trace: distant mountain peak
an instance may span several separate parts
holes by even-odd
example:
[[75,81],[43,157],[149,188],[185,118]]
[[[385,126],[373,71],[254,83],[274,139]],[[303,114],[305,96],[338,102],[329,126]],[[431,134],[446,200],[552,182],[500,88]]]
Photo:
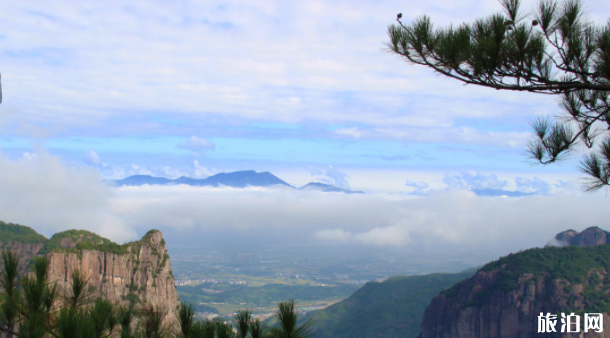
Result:
[[249,186],[254,186],[261,187],[277,185],[292,186],[272,174],[268,172],[264,172],[258,173],[253,170],[245,170],[227,173],[219,173],[203,179],[198,179],[184,176],[174,179],[170,179],[162,177],[156,177],[148,175],[133,175],[120,180],[113,181],[116,186],[139,186],[147,184],[152,185],[164,185],[185,184],[195,186],[225,186],[243,188]]
[[585,229],[580,233],[572,229],[564,231],[558,234],[545,245],[545,247],[556,246],[562,247],[565,246],[577,246],[581,247],[596,246],[606,244],[610,244],[610,233],[596,226]]
[[[215,187],[224,186],[238,188],[245,188],[249,186],[256,187],[284,186],[292,188],[295,188],[268,171],[260,172],[253,170],[242,170],[228,173],[219,173],[202,179],[198,179],[185,176],[182,176],[175,179],[170,179],[163,177],[156,177],[149,175],[135,175],[127,177],[123,179],[110,181],[117,186],[165,185],[171,185],[184,184],[194,186],[211,186]],[[311,191],[353,193],[365,193],[361,191],[353,191],[328,184],[312,182],[298,189]]]

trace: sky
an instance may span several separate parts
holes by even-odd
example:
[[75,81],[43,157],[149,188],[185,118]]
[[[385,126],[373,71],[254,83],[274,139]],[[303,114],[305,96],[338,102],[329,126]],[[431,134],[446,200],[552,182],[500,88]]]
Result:
[[[1,220],[29,225],[48,236],[71,227],[91,229],[119,242],[136,239],[153,226],[175,232],[193,231],[202,236],[214,229],[231,229],[217,234],[226,239],[245,227],[262,234],[279,233],[276,227],[295,227],[284,232],[312,240],[382,247],[410,246],[414,243],[452,243],[465,246],[512,241],[504,251],[544,244],[555,233],[570,228],[581,230],[592,225],[607,226],[606,192],[583,194],[579,186],[578,153],[560,165],[540,167],[529,162],[524,152],[530,133],[529,123],[537,116],[555,116],[561,112],[555,96],[507,92],[465,85],[439,76],[424,67],[411,66],[386,50],[387,28],[401,11],[404,23],[426,13],[439,25],[466,22],[500,11],[497,0],[419,1],[209,1],[115,1],[95,2],[69,1],[23,1],[4,4],[0,17],[0,69],[4,99],[0,107],[0,170],[3,195],[0,210]],[[111,188],[102,181],[143,174],[173,178],[184,176],[203,178],[217,173],[251,169],[271,172],[296,188],[315,181],[367,192],[364,196],[311,195],[279,190],[171,187]],[[602,25],[610,15],[610,2],[591,0],[586,2],[591,20]],[[533,195],[515,198],[480,196],[471,192],[483,189],[516,191]],[[536,2],[527,0],[522,7],[528,12]],[[556,208],[564,204],[581,208]],[[480,231],[488,223],[490,231]]]

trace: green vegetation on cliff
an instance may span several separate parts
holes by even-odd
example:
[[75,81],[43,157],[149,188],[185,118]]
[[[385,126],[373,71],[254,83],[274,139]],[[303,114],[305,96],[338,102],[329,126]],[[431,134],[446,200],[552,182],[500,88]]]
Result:
[[452,274],[441,273],[417,276],[401,276],[393,277],[381,283],[372,282],[368,283],[346,299],[325,309],[308,313],[307,318],[313,319],[314,323],[312,327],[315,331],[314,338],[393,337],[416,337],[419,333],[424,312],[433,297],[441,291],[457,282],[470,277],[474,274],[475,270],[471,269],[460,273]]
[[592,247],[581,247],[573,246],[540,248],[530,249],[516,254],[512,254],[485,265],[481,270],[488,272],[497,269],[501,270],[501,275],[496,284],[496,289],[501,289],[508,292],[518,288],[517,279],[524,274],[532,274],[535,280],[543,275],[550,279],[563,279],[573,284],[582,284],[588,277],[590,270],[601,270],[610,271],[610,245],[600,245]]
[[[126,245],[120,245],[87,230],[67,230],[53,235],[50,240],[48,240],[40,251],[40,254],[44,254],[55,251],[66,252],[77,252],[83,250],[95,250],[117,254],[123,254],[127,253]],[[63,240],[65,245],[70,242],[75,247],[67,248],[61,244]]]
[[[498,291],[509,292],[517,290],[525,283],[537,283],[541,281],[547,285],[552,281],[556,281],[563,287],[567,305],[563,310],[580,313],[585,310],[589,312],[601,312],[610,313],[610,245],[599,245],[590,247],[581,247],[575,246],[536,248],[503,257],[484,266],[480,271],[489,272],[497,271],[499,275],[493,284],[489,287],[475,291],[463,289],[463,285],[459,283],[441,293],[449,300],[454,299],[459,293],[470,294],[468,302],[463,307],[480,307],[488,303],[494,293]],[[575,300],[578,295],[572,291],[573,285],[583,285],[582,296],[585,303],[577,306]]]
[[25,244],[30,244],[43,243],[49,240],[47,238],[39,234],[31,228],[26,226],[21,225],[12,223],[6,223],[0,220],[0,241],[4,244],[11,242],[17,242]]

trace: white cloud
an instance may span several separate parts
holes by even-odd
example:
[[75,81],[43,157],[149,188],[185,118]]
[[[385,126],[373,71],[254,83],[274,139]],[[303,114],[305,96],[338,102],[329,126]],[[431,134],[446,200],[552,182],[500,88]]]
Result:
[[404,184],[407,186],[416,188],[411,192],[411,194],[416,195],[423,195],[425,194],[425,190],[429,187],[427,183],[423,181],[419,181],[417,182],[409,180]]
[[[464,190],[432,191],[428,196],[419,197],[397,194],[329,194],[286,189],[251,188],[247,189],[176,186],[150,186],[110,188],[100,181],[99,175],[90,167],[67,167],[57,158],[38,152],[14,161],[0,155],[0,212],[3,221],[25,224],[48,236],[58,231],[74,228],[88,229],[119,242],[135,238],[153,227],[172,232],[188,231],[188,240],[219,238],[229,241],[240,240],[271,241],[310,243],[332,242],[383,247],[418,247],[499,250],[505,253],[544,244],[557,233],[570,228],[580,230],[593,225],[604,226],[607,219],[606,200],[602,194],[540,195],[516,198],[482,197]],[[463,180],[477,179],[477,174],[471,174]],[[488,186],[488,176],[480,186]],[[414,186],[424,186],[419,181]]]
[[194,160],[193,163],[193,173],[192,177],[197,178],[202,178],[214,175],[216,172],[214,169],[210,170],[205,167],[200,165],[198,161],[199,160]]
[[205,139],[199,138],[195,136],[191,136],[187,141],[178,143],[176,147],[180,149],[190,150],[192,152],[192,156],[198,156],[200,152],[210,150],[215,150],[215,144]]
[[501,190],[505,188],[508,183],[507,181],[498,179],[496,175],[487,175],[471,171],[470,171],[459,174],[446,174],[443,181],[449,188],[470,190],[471,189],[496,189]]
[[86,158],[87,163],[94,165],[98,165],[101,163],[98,155],[95,151],[91,150],[90,149],[87,153]]
[[348,195],[297,191],[288,189],[268,189],[258,188],[244,189],[190,187],[186,186],[158,187],[123,187],[117,189],[117,197],[113,199],[113,211],[135,228],[158,227],[181,229],[188,232],[190,237],[205,238],[220,232],[225,239],[247,238],[253,234],[287,242],[312,243],[320,241],[389,247],[449,247],[467,249],[514,251],[544,244],[557,233],[569,228],[580,229],[595,225],[603,225],[607,217],[604,199],[598,195],[579,195],[531,196],[518,198],[480,197],[469,191],[459,190],[432,192],[429,196],[417,198],[387,194]]
[[45,235],[49,236],[58,231],[70,229],[87,229],[114,240],[121,242],[135,237],[135,231],[124,222],[121,217],[108,211],[108,201],[113,195],[112,191],[101,181],[99,175],[93,168],[81,167],[71,168],[66,166],[57,158],[43,152],[31,154],[26,153],[21,159],[12,160],[0,154],[0,214],[3,221],[28,225]]
[[547,194],[551,192],[551,184],[535,176],[533,179],[529,179],[521,177],[515,178],[515,182],[517,186],[517,190],[522,192],[529,193]]
[[[460,118],[511,118],[554,113],[558,110],[553,98],[525,93],[510,93],[469,86],[437,76],[427,68],[407,65],[397,57],[383,52],[387,24],[393,23],[396,12],[404,12],[406,21],[426,12],[440,25],[472,20],[500,9],[499,4],[477,0],[459,1],[459,5],[420,3],[405,8],[405,3],[397,0],[381,3],[339,1],[323,3],[324,11],[311,10],[312,2],[287,4],[280,1],[264,1],[264,7],[236,1],[184,2],[151,5],[146,1],[133,4],[129,9],[114,1],[91,5],[55,3],[42,9],[34,0],[5,5],[0,17],[7,27],[2,45],[5,88],[4,111],[17,112],[1,116],[7,131],[35,135],[35,127],[52,134],[71,128],[92,128],[111,117],[121,131],[145,128],[150,124],[129,120],[132,114],[142,112],[168,112],[183,119],[198,117],[275,121],[308,121],[363,125],[356,130],[348,126],[342,129],[365,138],[369,129],[377,127],[372,137],[434,140],[449,132],[471,142],[482,143],[492,139],[509,146],[521,140],[521,134],[461,131],[456,124]],[[595,17],[607,18],[610,6],[600,0],[589,3]],[[401,127],[422,127],[423,131],[408,130],[408,136],[400,133]],[[536,2],[525,1],[524,7],[529,8]],[[430,132],[426,129],[439,127],[440,131]]]
[[412,240],[410,234],[409,228],[404,226],[396,225],[391,226],[374,228],[366,232],[355,235],[355,239],[365,244],[381,246],[403,246],[411,244]]
[[[350,186],[348,182],[349,176],[331,165],[329,165],[325,172],[323,177],[317,177],[318,181],[323,183],[333,185],[340,188],[346,189],[350,189]],[[312,175],[314,175],[314,171],[312,171]]]

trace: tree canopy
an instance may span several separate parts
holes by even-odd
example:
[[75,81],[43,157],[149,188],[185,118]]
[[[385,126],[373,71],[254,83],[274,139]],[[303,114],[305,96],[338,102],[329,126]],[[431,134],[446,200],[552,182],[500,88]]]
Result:
[[390,41],[386,43],[390,51],[406,59],[409,63],[430,67],[436,72],[462,82],[502,90],[523,91],[560,96],[562,114],[556,118],[540,117],[531,122],[534,134],[528,145],[528,155],[538,163],[549,164],[561,160],[583,145],[590,150],[581,161],[579,169],[588,175],[584,185],[586,191],[593,191],[608,185],[610,178],[610,20],[603,26],[597,26],[586,18],[583,3],[579,0],[566,0],[560,3],[553,0],[541,0],[532,13],[522,13],[519,0],[501,0],[503,12],[456,26],[435,28],[429,16],[418,17],[409,24],[402,24],[402,14],[397,15],[397,23],[387,27]]

